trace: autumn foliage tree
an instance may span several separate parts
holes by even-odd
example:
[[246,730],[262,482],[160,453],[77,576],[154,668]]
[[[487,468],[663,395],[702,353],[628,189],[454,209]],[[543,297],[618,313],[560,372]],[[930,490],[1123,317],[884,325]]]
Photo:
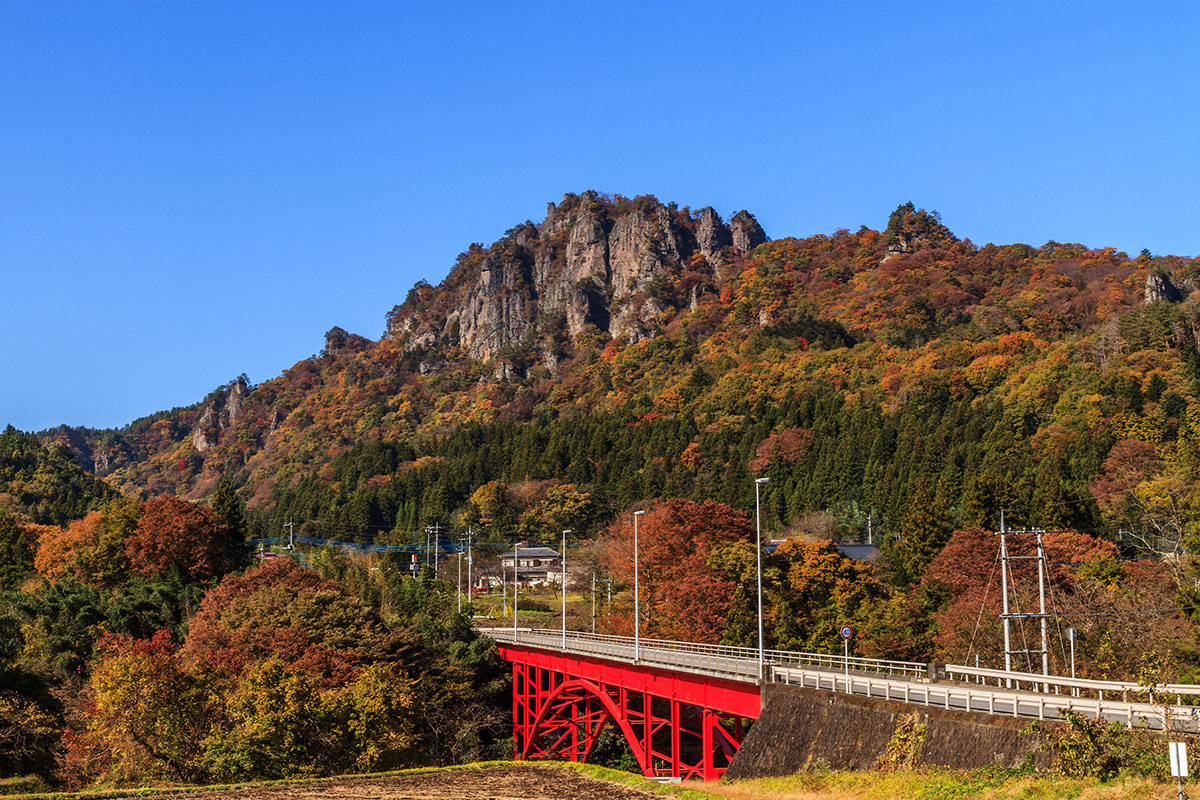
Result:
[[95,714],[90,722],[93,733],[105,742],[114,759],[113,774],[129,778],[149,776],[185,782],[197,780],[204,774],[198,764],[204,738],[210,731],[212,704],[202,680],[184,670],[180,664],[168,631],[161,631],[149,639],[139,640],[124,636],[113,636],[100,641],[101,655],[92,672],[91,685],[95,700]]
[[[1135,675],[1142,655],[1150,652],[1167,664],[1176,664],[1187,639],[1187,624],[1180,613],[1172,610],[1176,604],[1174,584],[1165,565],[1149,561],[1123,561],[1114,543],[1075,531],[1049,531],[1044,534],[1048,612],[1054,614],[1050,661],[1059,672],[1067,667],[1062,639],[1066,624],[1077,629],[1078,668],[1083,674],[1104,679]],[[978,653],[993,667],[1004,663],[1001,619],[1002,599],[998,535],[981,529],[958,530],[925,572],[921,590],[941,595],[945,600],[932,612],[938,631],[935,639],[938,659],[965,662]],[[1032,534],[1016,532],[1007,537],[1010,561],[1010,610],[1014,613],[1036,612],[1039,607],[1036,550],[1036,539]],[[1013,649],[1040,648],[1038,625],[1016,620],[1012,623]],[[1013,666],[1040,671],[1040,663],[1027,662],[1022,655]]]
[[69,576],[83,583],[111,587],[125,578],[129,564],[125,551],[125,543],[135,530],[142,513],[142,505],[127,498],[118,498],[78,520],[72,522],[64,529],[43,529],[39,539],[34,566],[42,576],[53,582],[65,576]]
[[[763,558],[763,609],[766,646],[780,649],[827,652],[840,646],[839,627],[849,624],[856,627],[872,606],[887,594],[870,565],[846,557],[833,541],[788,539]],[[754,542],[737,541],[713,548],[709,563],[738,583],[722,643],[744,646],[757,646],[757,563]]]
[[181,655],[188,667],[238,676],[247,665],[274,658],[286,666],[311,674],[322,686],[332,686],[353,678],[369,655],[382,656],[388,640],[386,627],[373,609],[338,585],[283,558],[248,570],[244,575],[228,575],[208,593],[190,624]]
[[[720,640],[735,583],[708,563],[714,546],[738,540],[753,540],[754,529],[749,518],[743,513],[723,504],[672,499],[660,502],[647,511],[638,524],[639,544],[639,584],[643,634],[657,637],[714,643]],[[603,538],[602,559],[609,572],[628,585],[633,584],[633,517],[626,515],[608,528]],[[632,616],[616,623],[632,632]]]
[[146,576],[178,573],[185,582],[203,582],[222,575],[232,567],[236,560],[236,554],[232,550],[227,527],[212,510],[170,495],[163,495],[147,501],[134,533],[124,541],[125,554],[134,570]]

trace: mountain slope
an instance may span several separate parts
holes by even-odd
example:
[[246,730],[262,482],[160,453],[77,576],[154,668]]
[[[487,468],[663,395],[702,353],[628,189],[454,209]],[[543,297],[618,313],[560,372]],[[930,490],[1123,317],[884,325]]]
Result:
[[[58,430],[44,438],[72,441],[106,479],[133,496],[171,491],[197,498],[228,474],[271,528],[290,515],[330,535],[365,534],[480,517],[490,501],[496,527],[529,535],[552,529],[557,511],[550,491],[570,484],[587,499],[594,525],[615,509],[659,495],[710,497],[743,505],[753,496],[748,471],[772,475],[767,507],[778,524],[827,510],[845,527],[882,522],[899,531],[917,511],[913,497],[934,498],[944,517],[936,525],[994,524],[1002,507],[1026,523],[1096,527],[1119,524],[1130,515],[1127,493],[1172,469],[1193,476],[1200,408],[1196,400],[1198,305],[1189,295],[1200,273],[1200,259],[1138,257],[1076,244],[977,246],[950,233],[938,217],[907,204],[892,214],[887,228],[769,241],[747,211],[725,223],[712,211],[585,193],[550,205],[544,222],[519,225],[490,247],[469,247],[439,287],[420,284],[388,314],[388,334],[376,343],[333,328],[321,353],[254,387],[240,378],[199,404],[105,432]],[[1132,467],[1106,464],[1115,442],[1146,442],[1153,454]],[[1125,489],[1096,492],[1101,477]]]

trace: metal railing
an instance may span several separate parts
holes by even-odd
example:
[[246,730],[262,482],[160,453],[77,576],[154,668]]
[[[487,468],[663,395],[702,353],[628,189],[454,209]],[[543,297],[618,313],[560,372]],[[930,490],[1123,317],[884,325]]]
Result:
[[1182,704],[1183,696],[1200,696],[1200,685],[1184,684],[1167,684],[1143,685],[1135,682],[1082,679],[1025,672],[1019,672],[946,664],[943,668],[948,677],[981,685],[988,685],[1031,692],[1079,697],[1093,697],[1100,700],[1120,698],[1127,701],[1130,697],[1151,703],[1173,700],[1177,704]]
[[[1068,711],[1088,717],[1121,723],[1129,727],[1144,727],[1157,730],[1200,731],[1200,707],[1170,704],[1171,695],[1164,693],[1158,695],[1159,702],[1076,696],[1038,692],[973,683],[903,681],[866,675],[786,667],[775,670],[774,679],[782,683],[953,710],[997,714],[1036,719],[1062,719]],[[1047,676],[1025,675],[1030,678]]]
[[[1181,705],[1182,696],[1200,696],[1200,686],[1171,684],[1147,687],[1131,682],[1089,680],[962,666],[851,657],[791,651],[764,650],[764,682],[773,682],[947,709],[1041,719],[1060,719],[1067,712],[1142,727],[1200,732],[1200,706]],[[758,649],[644,638],[637,643],[630,637],[568,631],[564,650],[562,632],[545,629],[484,628],[478,632],[501,642],[753,682],[758,682]]]
[[[750,681],[758,681],[758,649],[752,648],[642,638],[636,648],[634,639],[630,637],[567,631],[565,652],[592,655],[654,666],[674,668]],[[929,666],[923,663],[840,656],[792,651],[764,650],[764,680],[771,680],[771,669],[792,665],[890,675],[912,680],[926,678]],[[491,628],[478,631],[498,641],[559,650],[564,650],[562,632],[540,629]]]

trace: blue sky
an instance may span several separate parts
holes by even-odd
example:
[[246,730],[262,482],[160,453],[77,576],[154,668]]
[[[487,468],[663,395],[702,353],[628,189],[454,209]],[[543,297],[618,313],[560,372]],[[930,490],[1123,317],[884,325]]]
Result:
[[684,3],[69,2],[0,0],[0,337],[5,358],[0,423],[32,431],[63,424],[115,428],[159,410],[193,403],[244,371],[256,383],[319,351],[332,325],[378,339],[387,313],[418,279],[438,283],[470,242],[489,243],[525,219],[541,220],[547,202],[588,189],[716,208],[724,217],[748,208],[773,238],[881,226],[900,202],[938,210],[953,232],[981,243],[1066,241],[1160,254],[1200,255],[1196,194],[1200,181],[1200,49],[1195,46],[1200,13],[1193,4],[1011,1],[765,3],[748,8],[702,0]]

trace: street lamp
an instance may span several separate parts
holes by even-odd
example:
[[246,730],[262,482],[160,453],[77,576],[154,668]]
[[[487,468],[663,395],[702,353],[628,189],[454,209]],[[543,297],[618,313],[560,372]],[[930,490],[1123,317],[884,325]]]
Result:
[[644,510],[634,511],[634,575],[635,583],[634,590],[635,642],[635,663],[640,660],[640,608],[638,554],[638,527],[639,517],[645,514]]
[[758,677],[760,684],[763,680],[764,668],[764,628],[762,594],[762,552],[761,529],[760,490],[761,485],[769,482],[769,477],[755,479],[756,509],[757,553],[757,593],[758,615]]
[[562,650],[566,650],[567,608],[566,592],[567,588],[566,565],[566,535],[574,531],[567,529],[562,532],[561,574],[562,606]]
[[[1070,644],[1071,674],[1072,681],[1076,678],[1075,665],[1075,644],[1077,632],[1073,626],[1068,626],[1066,630],[1066,634]],[[1073,694],[1077,692],[1077,688],[1073,687]]]
[[518,586],[519,564],[519,545],[514,543],[514,574],[513,597],[513,641],[516,642],[518,633],[518,625],[517,621],[518,615]]

